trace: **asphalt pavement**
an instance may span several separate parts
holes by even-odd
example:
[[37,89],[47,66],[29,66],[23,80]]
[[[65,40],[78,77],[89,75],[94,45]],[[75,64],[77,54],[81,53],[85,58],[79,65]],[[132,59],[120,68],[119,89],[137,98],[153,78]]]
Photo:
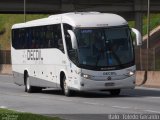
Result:
[[65,97],[60,90],[50,89],[37,93],[33,93],[29,94],[24,92],[24,86],[18,86],[13,83],[12,76],[2,75],[0,75],[0,108],[5,108],[22,112],[28,112],[52,116],[59,116],[64,119],[71,120],[98,120],[96,119],[102,120],[102,119],[106,120],[106,114],[160,114],[160,89],[154,88],[150,88],[138,87],[134,88],[136,89],[122,90],[121,95],[116,97],[112,96],[107,92],[76,92],[74,96],[70,97]]

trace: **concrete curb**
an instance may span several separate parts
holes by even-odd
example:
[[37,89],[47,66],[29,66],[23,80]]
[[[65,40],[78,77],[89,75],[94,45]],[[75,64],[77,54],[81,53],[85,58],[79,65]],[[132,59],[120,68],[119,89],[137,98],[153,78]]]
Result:
[[143,83],[144,79],[145,71],[136,71],[136,85],[139,86]]
[[144,86],[149,87],[154,87],[158,88],[156,87],[160,88],[160,71],[149,71],[148,74],[148,78],[145,84],[144,85]]
[[12,68],[11,64],[0,64],[0,74],[7,75],[11,75],[12,73]]
[[[147,76],[147,81],[141,86],[148,87],[160,88],[160,71],[148,71]],[[145,78],[144,79],[145,75],[145,71],[137,71],[136,74],[136,85],[138,86],[142,83]]]

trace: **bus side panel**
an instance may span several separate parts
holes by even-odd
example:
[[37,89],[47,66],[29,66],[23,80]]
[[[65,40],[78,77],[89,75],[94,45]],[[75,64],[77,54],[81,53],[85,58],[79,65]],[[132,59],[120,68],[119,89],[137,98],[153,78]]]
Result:
[[23,62],[22,63],[23,59],[22,54],[22,50],[20,50],[18,51],[11,47],[11,51],[12,61],[12,65],[13,79],[16,84],[20,85],[24,85],[24,69],[29,67],[29,65],[26,65],[22,64]]
[[31,83],[33,86],[46,87],[54,87],[58,86],[56,84],[54,73],[55,73],[53,69],[51,71],[50,67],[54,66],[52,65],[46,65],[42,64],[44,65],[40,64],[42,65],[31,65],[31,76],[33,77],[30,77],[31,81]]
[[60,51],[61,50],[55,49],[42,49],[40,50],[41,55],[40,55],[42,59],[36,61],[34,60],[26,61],[27,64],[30,64],[29,74],[32,86],[47,87],[53,87],[55,88],[60,87],[60,78],[59,80],[60,70],[67,68],[65,67],[66,65],[65,58],[65,54]]
[[59,77],[60,70],[65,68],[65,64],[62,63],[64,59],[65,55],[60,50],[56,49],[51,49],[49,50],[45,49],[41,50],[41,57],[44,59],[40,60],[28,59],[28,51],[26,50],[14,50],[16,49],[12,48],[12,60],[13,78],[14,82],[19,85],[24,85],[24,71],[27,70],[29,77],[32,86],[47,87],[59,87],[60,82]]

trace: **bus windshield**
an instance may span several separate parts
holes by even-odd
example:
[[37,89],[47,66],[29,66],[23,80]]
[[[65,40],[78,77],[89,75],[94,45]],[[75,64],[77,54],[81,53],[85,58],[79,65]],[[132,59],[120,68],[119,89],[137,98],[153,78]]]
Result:
[[130,30],[128,27],[113,27],[111,28],[98,28],[80,29],[80,28],[75,30],[76,35],[77,39],[78,47],[78,60],[80,65],[95,67],[111,67],[118,66],[130,63],[134,61],[134,54],[133,47]]

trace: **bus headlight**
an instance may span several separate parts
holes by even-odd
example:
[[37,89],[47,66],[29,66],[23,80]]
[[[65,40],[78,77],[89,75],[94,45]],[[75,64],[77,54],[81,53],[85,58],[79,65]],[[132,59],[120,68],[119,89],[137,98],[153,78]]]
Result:
[[136,72],[134,71],[130,71],[127,73],[123,75],[130,77],[134,75],[135,75]]
[[125,75],[129,77],[135,75],[135,71],[129,71],[129,72],[125,74]]
[[87,74],[81,73],[81,77],[82,77],[86,79],[90,79],[91,77],[92,76]]
[[134,72],[130,71],[129,74],[129,76],[131,76],[135,74]]

